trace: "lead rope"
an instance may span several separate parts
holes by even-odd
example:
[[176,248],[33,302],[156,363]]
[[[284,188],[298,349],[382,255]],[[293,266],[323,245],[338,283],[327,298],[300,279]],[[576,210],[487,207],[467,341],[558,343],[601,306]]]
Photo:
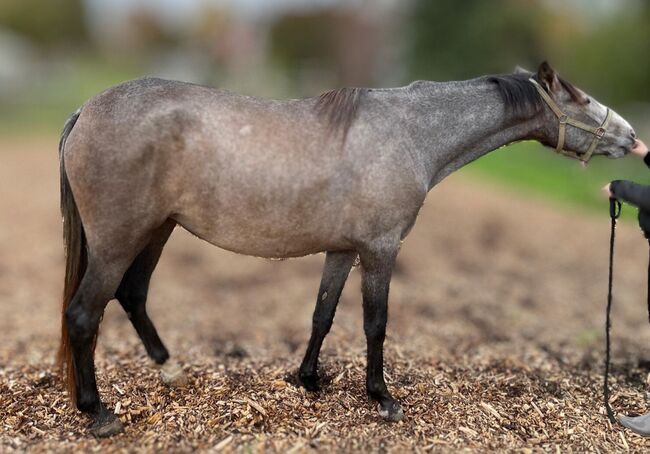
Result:
[[[609,402],[609,381],[610,359],[610,337],[611,323],[610,318],[612,302],[614,251],[616,224],[621,212],[621,204],[616,198],[610,198],[610,210],[611,226],[610,237],[609,260],[609,272],[608,293],[606,313],[606,354],[605,363],[604,386],[603,390],[605,407],[607,412],[607,415],[611,423],[616,423],[617,421]],[[649,295],[648,304],[649,316],[650,320],[650,292]],[[650,279],[650,263],[648,271]],[[650,282],[649,284],[649,292],[650,290]]]

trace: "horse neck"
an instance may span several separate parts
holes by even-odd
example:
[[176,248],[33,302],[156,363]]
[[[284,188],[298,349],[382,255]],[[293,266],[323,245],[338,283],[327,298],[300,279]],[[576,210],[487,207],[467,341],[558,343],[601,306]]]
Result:
[[426,182],[429,189],[456,170],[493,150],[517,141],[530,139],[541,140],[545,133],[545,119],[543,115],[536,115],[532,112],[525,118],[519,118],[511,114],[506,107],[494,83],[485,77],[468,81],[443,83],[427,82],[416,82],[405,88],[401,94],[403,101],[397,104],[406,110],[399,115],[403,122],[397,122],[398,134],[408,134],[407,143],[411,144],[408,151]]

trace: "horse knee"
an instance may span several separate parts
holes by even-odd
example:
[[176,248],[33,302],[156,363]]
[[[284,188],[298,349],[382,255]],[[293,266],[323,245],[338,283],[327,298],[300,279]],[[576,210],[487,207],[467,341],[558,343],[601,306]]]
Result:
[[364,323],[364,332],[368,340],[372,342],[378,342],[382,343],[385,339],[386,327],[386,323],[376,322],[372,322],[370,323]]

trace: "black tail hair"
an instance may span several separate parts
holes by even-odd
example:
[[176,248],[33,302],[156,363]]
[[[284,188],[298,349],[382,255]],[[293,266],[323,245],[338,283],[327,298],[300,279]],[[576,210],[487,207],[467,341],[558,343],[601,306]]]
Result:
[[64,163],[64,150],[67,139],[81,113],[81,108],[69,117],[64,126],[59,143],[60,183],[60,197],[61,211],[63,218],[63,235],[66,260],[65,275],[61,314],[61,338],[57,360],[62,377],[67,387],[71,399],[75,404],[77,385],[75,375],[71,346],[66,321],[66,311],[78,288],[87,266],[86,236],[67,176]]

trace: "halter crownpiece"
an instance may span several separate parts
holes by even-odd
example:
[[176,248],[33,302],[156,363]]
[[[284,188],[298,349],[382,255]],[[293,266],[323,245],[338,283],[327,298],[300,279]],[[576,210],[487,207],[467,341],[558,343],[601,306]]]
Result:
[[[589,161],[599,141],[603,138],[606,133],[606,128],[611,118],[612,114],[611,110],[607,108],[606,116],[603,122],[597,127],[591,126],[572,118],[565,114],[559,106],[534,78],[528,79],[535,87],[540,95],[558,119],[559,123],[558,141],[557,142],[556,151],[570,157],[578,159],[584,162]],[[588,132],[594,135],[594,139],[585,153],[580,154],[572,151],[564,150],[564,146],[566,129],[567,124]]]

